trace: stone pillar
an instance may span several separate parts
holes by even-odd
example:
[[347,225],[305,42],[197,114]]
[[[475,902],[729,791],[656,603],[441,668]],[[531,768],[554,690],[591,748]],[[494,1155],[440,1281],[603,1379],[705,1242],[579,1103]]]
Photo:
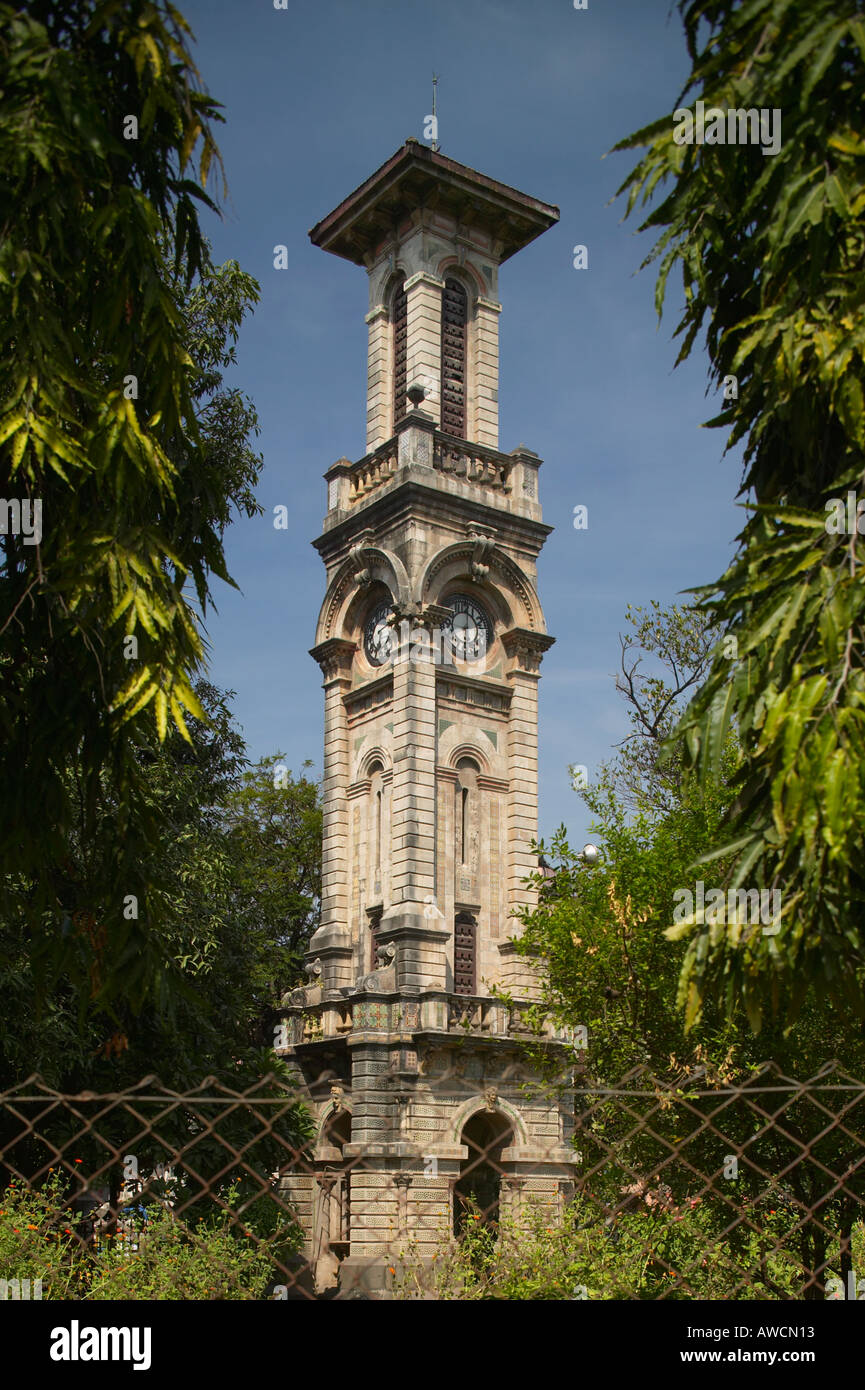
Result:
[[498,389],[499,385],[499,316],[502,304],[479,295],[476,301],[475,329],[470,398],[474,400],[473,418],[469,422],[469,428],[473,427],[473,441],[498,450],[499,431]]
[[314,1276],[316,1293],[336,1285],[337,1280],[338,1260],[331,1249],[332,1227],[332,1210],[333,1192],[337,1179],[333,1173],[318,1174],[316,1180],[319,1190],[316,1218],[316,1232],[313,1244]]
[[397,1234],[400,1241],[405,1241],[411,1233],[409,1219],[409,1189],[412,1183],[412,1175],[404,1172],[399,1172],[394,1175],[392,1180],[397,1192]]
[[511,454],[512,463],[509,476],[509,482],[511,490],[511,510],[536,521],[542,521],[542,513],[539,498],[539,471],[542,461],[539,456],[520,444]]
[[367,440],[366,447],[367,453],[372,452],[391,437],[392,403],[392,347],[390,339],[391,329],[387,306],[382,304],[374,307],[366,316],[369,331],[368,348]]
[[304,1242],[301,1254],[304,1261],[314,1265],[317,1254],[315,1247],[316,1198],[317,1196],[314,1173],[304,1170],[282,1173],[279,1180],[278,1192],[280,1201],[292,1211],[303,1233]]
[[323,831],[321,924],[311,939],[307,955],[310,963],[320,959],[322,966],[320,978],[323,991],[338,989],[352,983],[352,947],[349,927],[348,838],[348,815],[346,791],[349,781],[349,741],[343,696],[350,686],[350,671],[356,643],[340,639],[330,639],[311,651],[323,671],[325,696],[324,761],[322,785]]
[[[543,962],[532,956],[527,956],[519,952],[512,939],[498,943],[500,962],[498,976],[502,989],[520,1000],[538,1001],[542,998],[544,974]],[[517,935],[519,930],[518,924],[512,924],[510,929]]]
[[537,715],[539,668],[542,654],[555,641],[551,637],[524,629],[513,629],[501,639],[512,664],[507,676],[513,687],[508,726],[508,746],[510,781],[508,801],[508,901],[514,907],[536,904],[536,893],[526,887],[522,881],[529,873],[537,871],[537,855],[530,849],[531,842],[537,835],[538,726]]
[[420,271],[408,278],[405,284],[407,299],[407,387],[419,381],[427,388],[424,408],[432,417],[437,428],[441,423],[441,333],[443,280],[425,271]]
[[[354,1005],[356,1034],[350,1039],[351,1050],[353,1107],[350,1144],[343,1147],[344,1156],[364,1156],[370,1147],[393,1142],[396,1125],[396,1105],[390,1082],[389,1049],[385,1019],[392,1007],[384,999],[367,993],[362,1001]],[[372,1026],[383,1034],[380,1041],[374,1039],[367,1030]]]
[[447,945],[451,932],[435,899],[436,754],[437,744],[434,630],[447,610],[431,608],[420,614],[407,609],[397,615],[410,634],[410,644],[401,643],[393,669],[394,696],[393,773],[391,812],[391,904],[382,916],[380,938],[395,941],[397,989],[448,989]]
[[503,1215],[514,1221],[518,1220],[522,1206],[525,1178],[511,1175],[503,1175],[500,1184],[500,1209]]
[[[391,814],[391,891],[393,903],[422,903],[435,895],[434,859],[436,723],[435,669],[430,645],[428,659],[413,660],[411,651],[400,650],[394,664],[393,679],[394,688],[393,775]],[[412,631],[412,646],[431,642],[429,628],[415,622]]]
[[348,510],[350,495],[350,478],[352,463],[343,456],[333,464],[324,475],[327,486],[327,511]]

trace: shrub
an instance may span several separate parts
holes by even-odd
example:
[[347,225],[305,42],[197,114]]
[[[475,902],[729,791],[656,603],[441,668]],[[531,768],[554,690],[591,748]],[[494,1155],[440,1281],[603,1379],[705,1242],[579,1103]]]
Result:
[[30,1188],[13,1178],[0,1195],[0,1278],[5,1280],[22,1279],[41,1280],[43,1299],[77,1298],[84,1273],[81,1244],[75,1233],[82,1215],[63,1210],[66,1194],[66,1181],[58,1172],[51,1172],[40,1188]]

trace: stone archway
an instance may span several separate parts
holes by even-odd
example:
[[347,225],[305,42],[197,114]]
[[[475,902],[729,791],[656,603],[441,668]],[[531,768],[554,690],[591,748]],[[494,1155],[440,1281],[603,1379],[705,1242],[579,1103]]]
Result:
[[503,1165],[502,1151],[514,1142],[515,1135],[513,1122],[500,1111],[478,1110],[463,1125],[459,1141],[468,1148],[468,1155],[461,1163],[459,1176],[454,1185],[453,1198],[453,1235],[459,1239],[470,1216],[471,1204],[477,1205],[482,1223],[493,1226],[498,1224]]

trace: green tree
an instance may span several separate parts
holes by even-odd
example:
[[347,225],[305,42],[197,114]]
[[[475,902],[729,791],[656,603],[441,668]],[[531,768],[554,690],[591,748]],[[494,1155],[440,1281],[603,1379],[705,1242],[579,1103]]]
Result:
[[[26,925],[17,915],[0,917],[5,1007],[0,1028],[0,1084],[10,1085],[36,1069],[59,1090],[115,1089],[155,1072],[165,1084],[184,1090],[209,1074],[227,1081],[240,1075],[249,1080],[280,1066],[273,1051],[272,1016],[284,991],[302,980],[303,950],[317,923],[320,891],[321,817],[317,784],[283,770],[274,778],[275,756],[249,767],[226,693],[201,680],[195,688],[205,718],[189,717],[189,741],[174,730],[160,743],[154,729],[139,750],[142,783],[160,830],[158,843],[146,849],[145,873],[159,888],[162,901],[157,951],[169,980],[137,1010],[127,999],[101,1003],[91,989],[92,955],[86,933],[73,933],[64,971],[43,972],[32,950]],[[94,840],[75,835],[76,854],[86,867],[70,867],[71,877],[103,876],[100,860],[112,853],[113,806],[108,801]],[[129,955],[127,970],[141,969],[137,954]],[[18,887],[23,896],[30,886],[22,880]]]
[[[31,934],[35,954],[61,969],[76,949],[74,926],[83,923],[89,937],[94,994],[142,999],[160,978],[158,896],[141,867],[160,836],[140,776],[139,749],[150,725],[163,740],[170,725],[185,731],[185,712],[202,715],[191,684],[204,659],[203,623],[213,574],[228,582],[221,541],[232,507],[255,512],[252,489],[260,464],[248,441],[257,424],[252,406],[237,392],[220,388],[240,322],[257,295],[256,283],[231,262],[215,269],[199,228],[197,205],[215,206],[204,189],[211,164],[219,160],[211,129],[218,106],[203,90],[186,44],[187,26],[172,5],[141,0],[118,6],[111,0],[30,0],[26,7],[0,3],[0,205],[3,209],[0,237],[0,493],[32,508],[30,529],[6,530],[0,553],[0,709],[4,794],[0,808],[0,853],[7,912],[20,914]],[[114,808],[113,850],[100,855],[101,876],[74,880],[82,863],[74,837],[93,839],[109,805]],[[123,917],[123,903],[130,894],[140,901],[137,922]]]
[[319,786],[302,773],[294,779],[279,753],[265,757],[243,775],[228,799],[226,815],[230,851],[235,865],[237,891],[250,932],[257,933],[260,945],[259,961],[272,1003],[289,988],[303,982],[303,958],[309,939],[317,926],[321,893],[322,817]]
[[724,1066],[740,1033],[740,1021],[711,1009],[691,1039],[686,1039],[676,1001],[682,950],[672,948],[664,933],[672,917],[677,890],[695,886],[692,865],[716,841],[729,798],[725,782],[735,774],[739,753],[734,736],[728,736],[722,782],[704,787],[683,775],[681,748],[667,741],[693,688],[705,670],[713,639],[704,617],[695,606],[663,608],[654,600],[647,608],[627,607],[628,629],[620,638],[621,670],[615,684],[625,704],[631,729],[614,758],[600,765],[593,780],[578,791],[593,817],[590,833],[602,847],[598,864],[589,864],[569,846],[563,825],[542,852],[551,854],[557,874],[552,885],[536,879],[541,892],[538,910],[525,913],[520,948],[527,955],[538,951],[546,963],[548,999],[566,1023],[589,1028],[593,1067],[607,1078],[617,1078],[634,1065],[648,1064],[660,1075],[676,1075],[692,1063]]
[[[167,982],[136,1008],[121,997],[102,1003],[91,989],[92,956],[86,935],[73,933],[64,973],[39,974],[25,921],[0,915],[0,983],[5,1001],[0,1024],[0,1089],[11,1088],[35,1071],[59,1092],[112,1092],[138,1086],[146,1076],[178,1092],[201,1088],[205,1077],[237,1092],[252,1088],[264,1099],[293,1097],[289,1071],[274,1049],[274,1021],[281,991],[301,979],[300,958],[305,940],[316,926],[320,869],[320,814],[315,783],[286,774],[274,788],[271,757],[250,770],[226,693],[201,680],[194,687],[205,718],[189,717],[187,741],[173,729],[162,742],[152,727],[138,749],[141,782],[161,831],[157,844],[142,849],[147,877],[158,883],[162,901],[157,950]],[[263,1113],[201,1100],[196,1109],[214,1125],[210,1134],[181,1106],[136,1111],[160,1118],[154,1133],[141,1134],[139,1122],[121,1107],[93,1109],[94,1132],[82,1135],[81,1104],[69,1115],[60,1107],[40,1119],[39,1133],[18,1141],[20,1125],[14,1110],[0,1114],[0,1152],[12,1143],[16,1170],[32,1174],[51,1159],[46,1140],[77,1158],[95,1183],[110,1181],[118,1191],[121,1172],[111,1150],[134,1153],[142,1171],[180,1156],[179,1167],[224,1186],[233,1162],[226,1144],[232,1144],[263,1182],[308,1136],[308,1116],[299,1102],[288,1103],[274,1136],[264,1132]],[[100,858],[112,854],[114,810],[108,798],[93,841],[76,832],[71,877],[101,876]],[[242,1166],[234,1174],[244,1203],[255,1198],[261,1187]],[[269,1210],[256,1212],[257,1228],[267,1229]],[[142,968],[137,954],[131,954],[126,969]]]
[[686,761],[707,785],[718,781],[729,727],[737,730],[743,753],[717,854],[729,862],[732,886],[763,886],[783,893],[783,927],[777,936],[694,926],[683,966],[691,1024],[710,993],[744,1003],[754,1027],[772,1010],[794,1018],[812,985],[862,1016],[865,955],[861,826],[865,809],[865,685],[861,535],[837,524],[835,500],[862,488],[865,469],[865,322],[861,311],[865,245],[865,147],[860,132],[865,93],[865,20],[857,0],[680,0],[692,70],[677,106],[694,96],[713,108],[781,112],[781,149],[771,155],[757,145],[677,143],[670,114],[617,144],[616,149],[649,147],[618,192],[628,192],[627,214],[671,179],[672,187],[641,225],[661,232],[645,264],[661,258],[655,298],[660,315],[671,268],[681,267],[686,301],[676,333],[684,335],[678,361],[687,358],[704,327],[712,385],[736,384],[710,425],[729,428],[728,446],[745,443],[744,488],[754,499],[733,563],[717,583],[698,591],[714,625],[735,641],[717,646],[710,674],[682,723]]
[[[713,641],[704,616],[692,606],[674,606],[665,611],[656,599],[646,608],[627,605],[628,630],[620,636],[620,671],[616,678],[616,688],[625,698],[630,729],[621,746],[621,752],[601,769],[599,785],[612,792],[622,808],[644,812],[653,819],[681,804],[684,791],[681,749],[674,743],[661,752],[674,729],[683,708],[683,695],[698,688],[710,666]],[[644,664],[647,659],[655,664],[648,671]]]
[[[841,1091],[820,1093],[820,1108],[808,1099],[765,1098],[763,1106],[785,1106],[778,1128],[755,1124],[755,1112],[742,1102],[719,1110],[726,1146],[711,1126],[701,1130],[698,1117],[720,1108],[713,1092],[729,1084],[757,1084],[761,1063],[772,1060],[785,1075],[805,1081],[835,1058],[857,1079],[865,1078],[865,1039],[834,1005],[808,996],[792,1028],[770,1018],[755,1037],[740,1007],[709,998],[687,1033],[679,984],[685,947],[683,926],[667,939],[682,889],[696,896],[695,865],[715,847],[741,753],[730,730],[718,783],[698,783],[685,775],[676,783],[679,744],[665,745],[666,723],[676,721],[711,637],[699,608],[662,610],[656,605],[629,611],[633,629],[622,641],[634,679],[616,682],[628,705],[635,732],[615,761],[600,768],[596,781],[579,792],[595,817],[590,832],[602,850],[597,863],[588,863],[570,848],[563,826],[548,849],[557,869],[552,883],[542,884],[538,909],[525,912],[521,951],[542,957],[548,974],[544,1007],[587,1035],[582,1081],[587,1085],[628,1087],[627,1077],[649,1097],[594,1105],[581,1126],[578,1144],[605,1213],[620,1207],[624,1188],[642,1179],[647,1191],[663,1177],[678,1203],[696,1199],[706,1208],[700,1230],[718,1240],[717,1255],[729,1260],[731,1284],[754,1263],[762,1287],[773,1297],[783,1296],[791,1278],[817,1298],[828,1267],[849,1270],[853,1223],[862,1211],[861,1151],[849,1116],[865,1108],[861,1097]],[[725,1182],[720,1168],[726,1152],[741,1152],[756,1168],[743,1161],[735,1189]],[[710,889],[724,878],[723,859],[698,873]],[[636,1068],[642,1068],[671,1094],[661,1106]],[[722,1235],[736,1210],[750,1222]],[[665,1166],[674,1151],[691,1167]],[[641,1107],[647,1123],[642,1131],[633,1122]],[[779,1243],[787,1254],[779,1264],[773,1252]],[[843,1125],[832,1127],[830,1112],[843,1117]],[[643,661],[652,662],[650,674],[639,676]]]

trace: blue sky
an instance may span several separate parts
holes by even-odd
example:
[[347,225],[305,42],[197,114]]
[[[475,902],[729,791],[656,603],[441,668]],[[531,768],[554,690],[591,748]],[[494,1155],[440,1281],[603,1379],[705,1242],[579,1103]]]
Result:
[[[367,279],[363,270],[312,247],[306,232],[423,126],[431,105],[431,72],[439,73],[439,141],[443,153],[562,209],[559,224],[505,264],[501,272],[500,448],[509,451],[522,441],[544,459],[540,492],[545,521],[555,527],[540,560],[540,594],[556,644],[543,660],[540,709],[540,825],[547,836],[562,820],[580,843],[588,828],[587,812],[569,783],[568,763],[595,769],[627,731],[625,707],[613,687],[626,604],[671,603],[686,588],[715,579],[727,565],[744,514],[734,506],[742,465],[738,454],[723,457],[724,433],[699,426],[718,411],[701,350],[674,372],[677,284],[659,329],[653,304],[654,268],[636,273],[651,239],[635,235],[636,217],[623,224],[624,199],[607,204],[635,161],[632,153],[603,156],[619,139],[675,106],[689,68],[681,24],[665,0],[592,0],[583,12],[567,0],[292,0],[283,11],[267,0],[180,0],[196,38],[193,50],[205,84],[225,108],[226,125],[217,131],[230,187],[222,221],[204,219],[218,261],[233,257],[261,283],[261,303],[244,326],[231,379],[252,397],[260,414],[265,465],[259,489],[265,515],[233,524],[227,536],[227,560],[240,594],[215,581],[218,615],[209,616],[210,679],[236,692],[235,709],[253,759],[280,748],[295,771],[306,758],[322,766],[321,672],[308,654],[323,593],[324,568],[310,543],[320,532],[326,504],[323,472],[341,455],[355,460],[365,453]],[[273,528],[273,507],[288,505],[290,529]],[[572,247],[588,246],[588,270],[574,270]],[[288,270],[273,269],[273,246],[288,246]],[[589,507],[588,530],[572,528],[577,503]]]

